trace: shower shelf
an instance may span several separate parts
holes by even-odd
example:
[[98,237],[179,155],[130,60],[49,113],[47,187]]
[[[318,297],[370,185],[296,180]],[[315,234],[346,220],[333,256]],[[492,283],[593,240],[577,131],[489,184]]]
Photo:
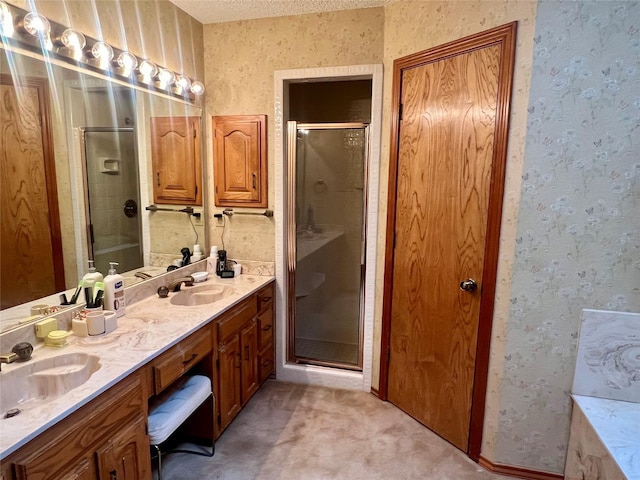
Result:
[[326,278],[325,273],[315,272],[310,275],[301,275],[299,279],[297,278],[299,281],[296,286],[296,299],[301,298],[307,297],[321,286],[325,282]]

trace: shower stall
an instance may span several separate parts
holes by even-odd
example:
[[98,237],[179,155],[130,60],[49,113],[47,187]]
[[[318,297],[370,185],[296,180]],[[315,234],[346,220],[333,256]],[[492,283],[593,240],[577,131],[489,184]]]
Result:
[[141,238],[141,218],[139,212],[139,192],[138,167],[134,127],[81,127],[81,148],[84,172],[87,237],[89,258],[94,260],[96,269],[106,275],[109,269],[109,262],[119,262],[118,271],[129,271],[143,266],[143,252]]
[[361,371],[363,363],[363,303],[365,270],[366,204],[368,151],[368,123],[298,123],[291,120],[288,124],[287,138],[287,286],[290,293],[287,307],[288,329],[287,358],[289,362],[333,367]]

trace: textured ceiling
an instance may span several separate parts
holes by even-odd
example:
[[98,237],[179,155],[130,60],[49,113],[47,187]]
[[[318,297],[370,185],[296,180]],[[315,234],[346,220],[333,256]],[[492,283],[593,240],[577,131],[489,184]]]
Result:
[[331,11],[365,8],[381,6],[393,0],[169,0],[173,3],[203,24],[216,23],[259,18],[295,15]]

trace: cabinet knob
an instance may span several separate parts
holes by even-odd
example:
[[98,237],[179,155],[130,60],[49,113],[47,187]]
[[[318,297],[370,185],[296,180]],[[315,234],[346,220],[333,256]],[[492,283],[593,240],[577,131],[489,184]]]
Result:
[[117,472],[116,470],[112,470],[109,472],[110,478],[110,480],[117,480]]

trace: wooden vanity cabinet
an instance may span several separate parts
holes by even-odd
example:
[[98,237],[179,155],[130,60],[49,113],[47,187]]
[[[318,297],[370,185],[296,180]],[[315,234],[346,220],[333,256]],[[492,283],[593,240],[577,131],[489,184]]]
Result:
[[271,284],[226,313],[216,323],[218,343],[216,400],[218,407],[218,422],[217,437],[226,428],[258,389],[262,382],[272,373],[274,364],[273,307],[273,284]]
[[149,443],[146,426],[147,410],[146,386],[141,374],[134,373],[70,416],[50,428],[23,447],[3,460],[2,472],[4,480],[14,479],[19,480],[75,479],[90,480],[146,480],[151,478]]

